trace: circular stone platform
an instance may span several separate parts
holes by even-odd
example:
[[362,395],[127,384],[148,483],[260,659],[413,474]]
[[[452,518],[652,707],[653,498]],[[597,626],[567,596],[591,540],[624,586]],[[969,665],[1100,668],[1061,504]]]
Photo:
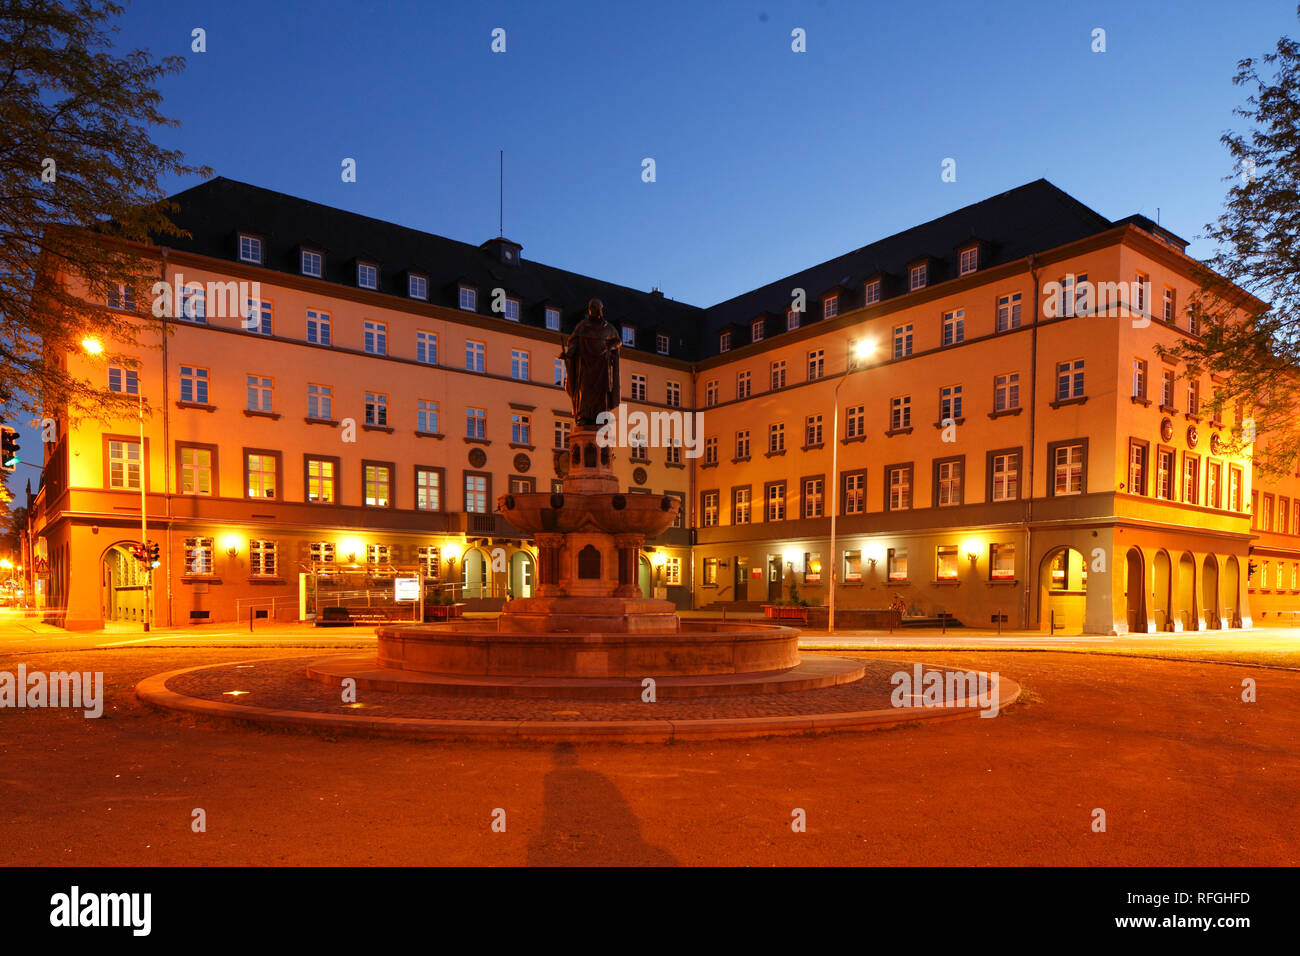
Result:
[[[326,667],[319,658],[302,658],[234,662],[172,671],[143,680],[135,689],[141,701],[159,708],[242,723],[338,733],[424,738],[474,738],[572,741],[668,742],[686,739],[716,739],[886,728],[923,722],[976,717],[980,712],[974,697],[945,707],[893,707],[891,676],[901,670],[914,673],[915,663],[856,658],[864,677],[850,683],[804,691],[656,700],[537,699],[412,693],[358,688],[356,703],[342,703],[341,682],[331,687],[306,678],[307,667]],[[1019,697],[1018,683],[1003,677],[996,683],[1000,710]],[[944,672],[945,668],[926,666],[922,670]]]

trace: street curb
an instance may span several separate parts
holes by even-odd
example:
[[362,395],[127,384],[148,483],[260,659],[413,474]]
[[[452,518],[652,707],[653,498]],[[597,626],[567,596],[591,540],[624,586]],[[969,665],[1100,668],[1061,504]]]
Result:
[[[958,706],[937,708],[907,708],[793,716],[686,720],[604,721],[476,720],[425,718],[391,718],[321,714],[297,710],[262,708],[197,698],[171,691],[165,684],[174,677],[206,669],[259,661],[235,661],[174,670],[146,678],[135,686],[138,700],[158,709],[241,724],[390,737],[422,739],[535,740],[554,742],[670,743],[681,740],[754,738],[849,730],[866,731],[887,729],[912,724],[978,718],[980,711],[969,696]],[[1021,686],[1010,678],[998,677],[998,710],[1009,707],[1020,697]]]

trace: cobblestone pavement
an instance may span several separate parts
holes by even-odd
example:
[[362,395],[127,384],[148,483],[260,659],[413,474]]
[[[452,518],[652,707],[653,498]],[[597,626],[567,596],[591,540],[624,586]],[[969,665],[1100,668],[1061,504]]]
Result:
[[320,656],[305,657],[226,665],[179,675],[167,681],[168,690],[203,699],[246,706],[308,711],[327,714],[442,719],[581,721],[678,720],[805,715],[890,709],[891,675],[902,669],[912,674],[912,663],[859,657],[867,667],[863,680],[826,689],[759,695],[738,695],[707,698],[663,699],[651,704],[637,700],[545,699],[441,696],[358,689],[356,704],[343,704],[341,689],[308,680],[303,673],[305,666]]

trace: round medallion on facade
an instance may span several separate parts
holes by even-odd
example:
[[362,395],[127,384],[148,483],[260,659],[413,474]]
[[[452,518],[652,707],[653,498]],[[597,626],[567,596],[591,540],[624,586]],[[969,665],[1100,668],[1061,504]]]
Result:
[[1215,432],[1211,434],[1210,445],[1211,452],[1215,454],[1220,454],[1223,450],[1223,444],[1219,433]]
[[531,466],[531,459],[525,454],[521,452],[514,457],[514,467],[517,472],[522,473],[527,473]]
[[647,471],[642,467],[638,467],[634,469],[633,476],[634,483],[638,485],[643,485],[647,482],[648,475]]
[[553,459],[553,467],[556,477],[563,478],[567,477],[570,465],[568,452],[562,450],[555,452]]
[[1188,426],[1186,434],[1187,442],[1189,447],[1194,448],[1197,446],[1199,439],[1199,435],[1198,430],[1195,424],[1193,424]]
[[469,454],[468,459],[472,467],[481,468],[486,464],[487,457],[485,452],[480,448],[472,448]]
[[1173,422],[1167,417],[1162,420],[1160,427],[1160,433],[1163,441],[1169,441],[1173,438]]

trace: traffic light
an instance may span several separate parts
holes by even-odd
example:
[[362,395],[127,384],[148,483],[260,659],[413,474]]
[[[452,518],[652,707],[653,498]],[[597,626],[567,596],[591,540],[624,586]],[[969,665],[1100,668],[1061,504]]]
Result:
[[0,466],[3,470],[12,472],[20,461],[19,450],[18,432],[10,426],[0,426]]
[[151,569],[157,569],[160,565],[160,549],[157,543],[152,541],[147,543],[146,554],[146,558],[148,565]]

